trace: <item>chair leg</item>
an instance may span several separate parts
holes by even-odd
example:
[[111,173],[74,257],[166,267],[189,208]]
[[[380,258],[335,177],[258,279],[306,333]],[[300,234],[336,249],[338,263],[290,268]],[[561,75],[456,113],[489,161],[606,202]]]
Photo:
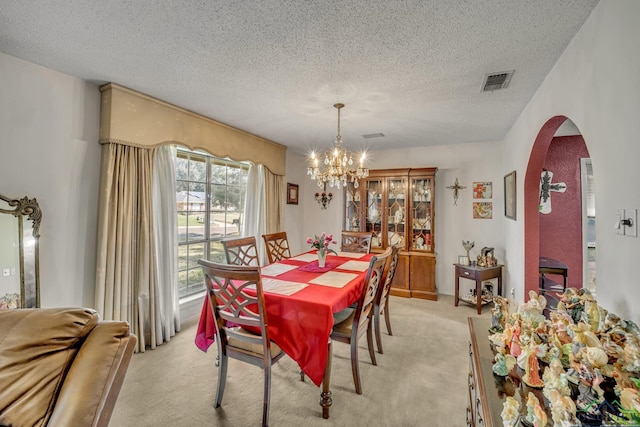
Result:
[[218,368],[218,382],[216,394],[216,399],[214,405],[215,409],[216,408],[220,407],[223,397],[225,389],[227,372],[228,361],[228,357],[219,353]]
[[263,413],[262,426],[266,427],[268,426],[270,399],[271,372],[271,364],[266,364],[264,370],[264,392]]
[[368,348],[371,359],[373,365],[377,365],[376,359],[375,356],[375,352],[373,342],[373,335],[372,326],[370,323],[367,328],[367,340]]
[[304,371],[301,370],[299,371],[300,377],[301,382],[304,382],[305,380],[305,376]]
[[356,392],[358,394],[362,394],[360,379],[358,359],[358,350],[357,339],[352,339],[350,344],[351,346],[351,355],[352,371]]
[[384,313],[385,321],[388,333],[391,337],[393,335],[392,333],[390,321],[389,310],[389,306],[388,301],[386,305],[385,303]]
[[378,306],[377,305],[374,309],[374,326],[376,337],[376,341],[379,354],[383,354],[381,335],[380,326],[380,311]]

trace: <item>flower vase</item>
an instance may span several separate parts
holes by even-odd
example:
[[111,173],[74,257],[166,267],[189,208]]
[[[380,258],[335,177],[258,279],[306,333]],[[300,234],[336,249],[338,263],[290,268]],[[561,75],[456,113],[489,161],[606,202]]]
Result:
[[317,256],[318,254],[318,264],[319,268],[324,268],[325,266],[326,256],[326,252],[324,251],[318,251]]

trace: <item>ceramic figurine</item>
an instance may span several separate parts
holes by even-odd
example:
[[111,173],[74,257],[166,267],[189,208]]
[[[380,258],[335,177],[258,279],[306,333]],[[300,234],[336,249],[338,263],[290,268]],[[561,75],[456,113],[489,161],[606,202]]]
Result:
[[550,391],[555,390],[564,396],[570,396],[571,391],[569,387],[567,374],[558,358],[553,358],[550,363],[548,368],[544,370],[542,378],[544,383],[543,394],[550,401]]
[[494,296],[493,301],[494,305],[491,311],[492,315],[491,322],[491,327],[489,331],[492,333],[503,332],[505,328],[505,323],[508,318],[509,314],[509,299],[499,296]]
[[576,407],[574,402],[569,395],[562,395],[558,390],[554,389],[550,391],[548,399],[551,407],[551,413],[554,427],[572,427],[579,425],[576,416]]
[[545,385],[540,377],[539,362],[539,358],[544,357],[546,350],[546,345],[539,345],[534,344],[524,347],[521,355],[517,360],[523,359],[523,363],[519,363],[520,366],[524,365],[525,373],[522,377],[522,381],[530,387],[535,388],[541,388]]
[[515,427],[518,422],[519,418],[519,414],[520,406],[519,402],[513,397],[509,396],[505,400],[501,414],[501,417],[503,421],[503,427]]
[[545,412],[536,396],[533,393],[529,392],[527,396],[527,404],[526,402],[527,410],[526,421],[531,425],[535,427],[545,427],[547,422],[547,417]]
[[504,354],[500,352],[497,352],[494,358],[495,362],[493,365],[492,370],[496,375],[504,377],[508,375],[511,370],[515,367],[516,363],[516,359],[512,355],[508,354]]
[[636,416],[640,416],[640,399],[639,390],[632,388],[624,388],[619,392],[620,402],[621,406],[627,411],[633,412],[635,411]]

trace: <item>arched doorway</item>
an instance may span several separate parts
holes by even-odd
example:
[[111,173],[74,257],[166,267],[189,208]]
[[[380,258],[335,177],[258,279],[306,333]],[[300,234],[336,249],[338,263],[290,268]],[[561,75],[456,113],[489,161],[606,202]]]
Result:
[[[587,222],[585,205],[582,200],[581,181],[581,159],[589,157],[586,146],[579,131],[566,116],[555,116],[547,121],[540,130],[532,148],[524,180],[525,262],[525,296],[532,290],[537,291],[539,283],[538,260],[540,256],[556,258],[569,265],[569,281],[568,286],[579,287],[589,279],[585,274],[587,262]],[[562,173],[568,178],[567,182],[569,190],[566,195],[559,195],[554,199],[554,193],[550,193],[557,209],[544,215],[539,213],[540,197],[540,175],[546,165]],[[558,129],[562,127],[562,132],[567,127],[562,124],[574,126],[575,133],[559,133]],[[567,168],[572,172],[567,175]]]

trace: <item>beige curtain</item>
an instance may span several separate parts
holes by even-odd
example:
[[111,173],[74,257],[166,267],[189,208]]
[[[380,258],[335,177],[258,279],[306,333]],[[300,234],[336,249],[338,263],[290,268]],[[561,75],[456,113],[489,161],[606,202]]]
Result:
[[157,286],[155,249],[153,228],[152,195],[153,159],[154,149],[147,149],[112,143],[103,145],[98,233],[96,300],[96,308],[105,320],[123,320],[129,322],[133,332],[138,338],[138,351],[143,352],[148,343],[154,348],[155,342],[151,336],[155,316],[160,314],[153,309]]
[[284,201],[286,196],[286,192],[284,180],[284,176],[274,174],[265,167],[263,167],[263,178],[264,186],[266,215],[265,220],[265,225],[266,233],[272,233],[284,230]]

